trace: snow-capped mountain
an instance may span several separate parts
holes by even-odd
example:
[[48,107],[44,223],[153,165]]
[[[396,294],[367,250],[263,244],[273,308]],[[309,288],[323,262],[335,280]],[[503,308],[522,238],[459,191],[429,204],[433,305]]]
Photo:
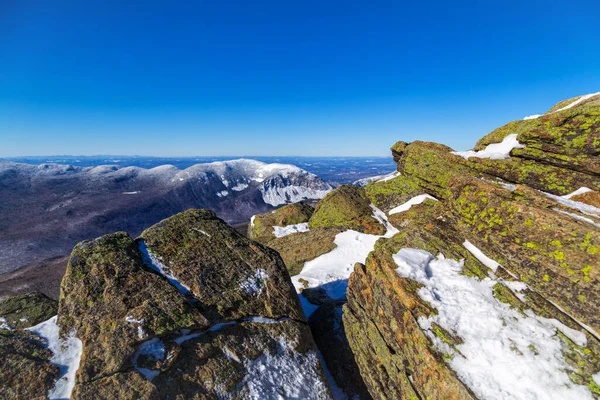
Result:
[[0,273],[53,256],[67,253],[76,242],[116,230],[126,231],[133,235],[139,234],[142,228],[188,208],[210,208],[230,224],[246,222],[254,214],[268,211],[277,206],[302,200],[322,198],[333,187],[315,175],[295,166],[286,164],[270,164],[248,159],[241,159],[194,165],[182,170],[168,164],[150,169],[109,165],[90,167],[52,164],[32,165],[0,161]]

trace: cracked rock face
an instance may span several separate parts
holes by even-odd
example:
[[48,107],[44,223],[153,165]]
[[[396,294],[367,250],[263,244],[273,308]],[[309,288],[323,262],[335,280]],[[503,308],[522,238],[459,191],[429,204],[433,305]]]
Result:
[[270,398],[279,396],[324,399],[330,398],[330,392],[322,371],[313,340],[283,262],[276,252],[242,236],[208,210],[189,210],[163,221],[145,231],[137,242],[124,233],[116,233],[76,245],[60,289],[59,324],[63,334],[73,330],[84,345],[72,398]]
[[[345,332],[368,390],[374,398],[447,399],[496,398],[500,392],[517,394],[510,398],[549,398],[544,392],[543,375],[531,376],[531,367],[514,381],[498,379],[495,393],[481,389],[492,381],[478,366],[493,365],[503,356],[516,354],[517,366],[529,359],[533,366],[546,365],[544,360],[559,360],[551,383],[557,382],[555,397],[600,399],[600,362],[599,319],[600,213],[597,196],[600,189],[600,96],[596,95],[569,108],[560,110],[577,99],[561,102],[539,118],[512,122],[494,131],[480,140],[474,150],[483,150],[489,145],[499,143],[513,133],[520,144],[501,159],[457,156],[447,147],[428,142],[398,143],[391,148],[400,174],[389,181],[369,183],[366,194],[377,207],[388,211],[423,193],[435,196],[439,202],[425,202],[389,218],[390,222],[401,231],[391,238],[380,240],[364,264],[357,264],[349,282],[343,317]],[[516,333],[507,334],[504,342],[496,337],[491,343],[507,346],[488,359],[480,352],[475,356],[467,354],[468,346],[485,346],[484,336],[494,333],[490,323],[485,324],[481,339],[470,337],[466,323],[450,324],[443,309],[456,300],[449,292],[427,298],[428,289],[441,290],[443,279],[456,279],[482,289],[491,305],[529,323],[551,324],[548,331],[554,351],[532,345],[519,347]],[[424,276],[409,275],[420,268],[419,260],[399,257],[403,254],[429,254]],[[440,264],[460,266],[458,277],[449,278],[438,270]],[[467,318],[476,313],[482,303],[469,303],[459,312]],[[556,393],[561,390],[576,390],[580,395],[563,396]],[[513,372],[510,367],[498,368],[496,377]],[[529,387],[514,389],[527,380]],[[498,332],[506,332],[500,322]],[[540,327],[531,337],[539,335]]]

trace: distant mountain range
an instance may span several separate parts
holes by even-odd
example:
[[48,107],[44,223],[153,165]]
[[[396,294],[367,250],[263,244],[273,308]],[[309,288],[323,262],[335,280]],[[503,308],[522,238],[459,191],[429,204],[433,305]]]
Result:
[[314,174],[289,164],[266,163],[247,159],[241,159],[193,165],[182,170],[172,165],[164,165],[149,169],[132,166],[107,165],[91,167],[54,164],[33,165],[0,160],[0,274],[54,256],[68,253],[76,242],[114,231],[125,231],[135,236],[144,228],[165,218],[189,208],[209,208],[230,224],[245,223],[255,214],[268,211],[283,204],[309,199],[321,199],[333,186]]
[[134,166],[149,169],[164,165],[172,165],[182,170],[198,164],[212,163],[218,161],[228,161],[241,158],[249,158],[267,163],[291,164],[317,175],[334,186],[353,182],[363,178],[386,174],[397,169],[392,157],[327,157],[293,156],[233,157],[222,156],[214,157],[159,157],[137,156],[107,155],[85,156],[66,156],[36,156],[3,158],[7,161],[37,165],[52,163],[83,167],[109,165],[116,165],[122,167]]

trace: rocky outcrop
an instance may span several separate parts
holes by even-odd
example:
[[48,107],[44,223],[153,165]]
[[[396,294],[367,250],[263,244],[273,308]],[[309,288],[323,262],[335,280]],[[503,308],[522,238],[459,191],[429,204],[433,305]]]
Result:
[[[276,252],[244,237],[207,210],[188,210],[149,228],[136,241],[122,231],[78,244],[73,251],[62,284],[58,312],[58,323],[62,337],[76,337],[82,344],[71,399],[154,398],[262,398],[285,397],[327,399],[331,396],[310,331],[284,264]],[[56,379],[55,366],[47,362],[51,353],[42,349],[46,358],[35,359],[37,371],[44,367],[47,373],[37,372],[52,387]],[[34,388],[43,395],[49,388],[37,382]],[[22,351],[15,351],[21,358],[18,366],[34,358],[21,356]]]
[[336,228],[342,230],[351,229],[365,233],[381,235],[385,233],[385,228],[377,219],[373,217],[373,210],[370,206],[371,202],[365,193],[364,189],[353,185],[342,185],[329,193],[318,203],[312,216],[309,221],[309,229],[324,228]]
[[[398,176],[389,180],[369,183],[365,193],[377,207],[388,211],[418,195],[429,194],[441,201],[427,201],[389,217],[389,221],[401,231],[390,239],[380,239],[364,264],[357,264],[349,282],[343,317],[346,334],[365,383],[374,398],[444,398],[453,399],[486,398],[485,389],[460,366],[477,365],[474,356],[464,353],[475,339],[457,333],[456,326],[444,325],[444,319],[443,298],[427,297],[431,278],[440,280],[435,263],[458,267],[469,284],[480,285],[493,306],[503,310],[517,310],[516,317],[546,325],[553,331],[560,350],[551,355],[531,345],[522,349],[516,344],[505,351],[541,360],[556,356],[564,366],[566,384],[555,389],[579,391],[579,398],[599,398],[600,390],[597,380],[600,369],[600,326],[596,309],[600,306],[598,266],[600,262],[600,212],[596,200],[600,185],[600,96],[591,96],[561,111],[578,98],[560,103],[540,118],[512,122],[479,140],[475,150],[485,150],[488,145],[502,142],[513,133],[522,148],[513,148],[505,158],[456,154],[445,146],[427,142],[396,143],[391,150],[398,167]],[[582,187],[590,188],[572,196],[564,196]],[[476,312],[477,304],[470,309],[461,312]]]
[[333,250],[336,246],[334,242],[336,236],[340,231],[336,228],[318,228],[305,232],[301,232],[292,234],[279,238],[275,238],[268,243],[269,247],[277,251],[281,256],[291,276],[297,275],[302,269],[305,263]]
[[0,301],[0,318],[4,319],[5,323],[13,329],[21,329],[33,326],[47,320],[57,314],[58,306],[58,302],[38,292],[33,292],[25,294],[10,297]]
[[308,222],[315,209],[306,203],[301,202],[284,206],[269,213],[256,215],[252,217],[251,223],[248,227],[248,237],[261,243],[266,244],[275,238],[273,227],[278,226],[283,227],[296,224],[304,223]]

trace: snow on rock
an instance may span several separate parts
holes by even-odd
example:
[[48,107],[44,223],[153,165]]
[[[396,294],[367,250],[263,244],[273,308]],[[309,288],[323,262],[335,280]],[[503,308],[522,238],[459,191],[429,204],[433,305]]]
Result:
[[487,267],[491,269],[495,273],[500,265],[498,263],[487,256],[479,249],[475,246],[469,241],[466,239],[463,245],[474,257]]
[[600,208],[598,208],[588,204],[572,200],[571,200],[565,196],[558,196],[544,192],[540,192],[548,197],[555,200],[559,203],[566,206],[580,211],[585,214],[595,217],[600,217]]
[[57,324],[57,316],[55,316],[37,325],[26,329],[32,333],[43,338],[46,342],[46,346],[53,354],[50,362],[58,367],[60,372],[58,379],[54,387],[48,393],[48,399],[69,399],[75,383],[75,374],[79,366],[82,353],[82,343],[76,336],[75,331],[70,332],[67,338],[63,340],[59,334],[59,327]]
[[536,119],[542,116],[543,115],[537,114],[533,114],[535,115],[530,115],[523,118],[523,120],[531,120]]
[[342,299],[346,297],[347,281],[353,270],[355,262],[364,263],[368,255],[372,251],[377,240],[383,237],[388,238],[399,232],[387,220],[384,212],[371,205],[374,211],[374,217],[384,224],[388,231],[382,236],[362,233],[352,230],[348,230],[337,234],[334,241],[336,248],[331,251],[305,263],[300,274],[293,276],[291,280],[299,293],[304,287],[300,280],[304,280],[308,282],[309,287],[322,286],[331,299]]
[[[398,267],[396,272],[403,277],[412,279],[424,285],[418,291],[419,296],[437,309],[437,315],[419,318],[419,325],[430,338],[438,351],[448,355],[448,363],[462,381],[481,399],[521,399],[525,400],[546,399],[593,399],[588,387],[572,384],[568,375],[572,368],[563,360],[563,345],[556,333],[558,327],[565,335],[564,326],[558,326],[557,322],[536,316],[533,312],[523,314],[496,299],[493,295],[493,287],[499,281],[489,278],[482,280],[462,275],[463,261],[447,260],[441,255],[436,258],[426,251],[414,249],[403,249],[393,256]],[[432,322],[461,338],[463,342],[452,348],[431,331]]]
[[436,201],[438,200],[434,197],[428,194],[424,194],[412,198],[403,204],[394,208],[387,213],[390,215],[400,213],[408,210],[414,205],[420,204],[426,200],[429,199]]
[[591,219],[577,214],[564,211],[557,208],[554,209],[554,211],[567,215],[571,216],[571,217],[585,222],[593,225],[600,228],[600,223],[595,222]]
[[[600,95],[600,92],[584,95],[578,98],[578,99],[564,107],[552,112],[551,114],[554,114],[571,108],[595,96]],[[524,120],[527,120],[536,119],[546,114],[541,115],[537,114],[533,115],[531,115],[524,118]]]
[[490,144],[483,150],[477,151],[472,150],[460,152],[453,152],[453,154],[458,155],[468,160],[470,157],[483,158],[497,160],[509,158],[511,151],[516,148],[525,148],[525,146],[519,143],[517,139],[518,134],[510,134],[504,138],[502,142],[498,143]]
[[600,95],[600,91],[595,93],[588,94],[582,96],[573,102],[566,106],[554,111],[554,113],[557,113],[571,108],[581,103],[582,102],[587,100],[595,96]]
[[178,280],[172,273],[171,269],[164,265],[158,257],[151,253],[146,244],[142,239],[138,244],[139,249],[143,256],[143,261],[145,265],[146,265],[166,278],[170,284],[177,288],[178,291],[184,296],[190,294],[190,288],[185,285]]
[[251,228],[254,228],[254,222],[256,215],[254,215],[251,217],[250,224]]
[[598,373],[592,376],[592,378],[596,384],[600,385],[600,372],[598,372]]
[[[243,380],[239,385],[243,392],[247,392],[248,397],[254,399],[278,398],[286,399],[330,398],[328,388],[321,378],[319,370],[319,359],[315,351],[309,351],[303,354],[294,351],[292,344],[281,338],[276,349],[253,360],[246,361],[245,366],[247,373]],[[276,392],[279,396],[273,397]]]
[[229,192],[225,190],[226,191],[221,191],[216,193],[217,196],[220,197],[226,197],[229,193]]
[[257,269],[251,275],[247,277],[239,284],[240,288],[248,294],[255,294],[257,295],[261,293],[263,288],[265,285],[264,280],[268,279],[269,275],[268,275],[267,271],[261,269]]
[[290,225],[284,227],[278,226],[273,226],[274,231],[273,233],[275,237],[280,238],[294,233],[305,232],[309,231],[308,224],[306,221],[306,223],[302,223]]
[[386,182],[395,178],[401,175],[402,174],[398,171],[395,171],[391,173],[384,176],[380,179],[375,182]]
[[0,329],[2,329],[11,331],[13,330],[7,322],[5,318],[0,317]]
[[141,367],[138,366],[138,360],[141,355],[148,359],[152,360],[163,361],[166,355],[165,344],[157,337],[155,337],[141,344],[138,348],[132,360],[133,364],[138,371],[151,381],[160,374],[160,371]]
[[561,196],[563,198],[568,200],[575,196],[589,192],[593,191],[592,190],[592,189],[586,187],[582,187],[567,195]]

